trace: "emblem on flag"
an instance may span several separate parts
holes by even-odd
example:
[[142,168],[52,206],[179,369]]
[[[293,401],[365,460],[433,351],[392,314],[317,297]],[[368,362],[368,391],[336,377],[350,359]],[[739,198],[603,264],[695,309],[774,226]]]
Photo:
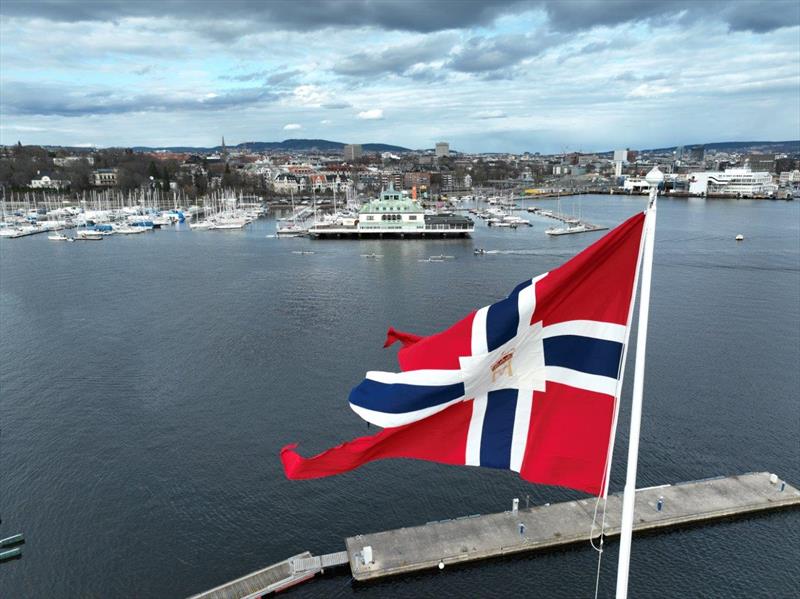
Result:
[[603,491],[619,396],[621,372],[643,233],[644,214],[635,215],[556,270],[520,283],[505,299],[479,309],[440,333],[425,337],[389,329],[385,347],[399,341],[399,373],[371,371],[349,394],[350,407],[362,418],[385,429],[374,436],[355,439],[310,458],[302,458],[291,444],[281,450],[281,457],[287,477],[296,479],[321,477],[346,472],[374,460],[388,458],[414,458],[449,464],[511,469],[528,481],[569,487],[600,495]]

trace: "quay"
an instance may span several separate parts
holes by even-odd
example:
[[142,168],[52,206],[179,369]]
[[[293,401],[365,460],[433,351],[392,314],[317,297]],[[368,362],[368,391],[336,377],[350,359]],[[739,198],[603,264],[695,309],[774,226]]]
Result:
[[[394,530],[356,535],[345,540],[346,551],[315,558],[307,552],[191,598],[208,599],[254,598],[284,589],[309,579],[335,565],[349,564],[354,581],[368,581],[395,575],[537,550],[544,550],[588,541],[600,536],[599,524],[603,516],[602,502],[598,507],[596,527],[591,527],[597,498],[584,499],[518,509],[516,499],[509,511],[485,515],[473,515]],[[634,532],[655,531],[784,508],[800,508],[800,490],[767,471],[637,489],[635,504]],[[621,526],[622,494],[608,496],[605,518],[605,537],[619,536]]]

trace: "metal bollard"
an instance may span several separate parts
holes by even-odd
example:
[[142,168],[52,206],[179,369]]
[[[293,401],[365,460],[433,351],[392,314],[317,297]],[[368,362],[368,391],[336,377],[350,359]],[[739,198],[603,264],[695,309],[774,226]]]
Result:
[[660,496],[657,501],[657,511],[661,513],[662,509],[664,501],[663,496]]
[[524,523],[520,522],[519,525],[519,532],[521,536],[524,536],[525,528],[525,527]]
[[781,485],[780,490],[782,493],[785,489],[786,484],[785,481],[781,481]]

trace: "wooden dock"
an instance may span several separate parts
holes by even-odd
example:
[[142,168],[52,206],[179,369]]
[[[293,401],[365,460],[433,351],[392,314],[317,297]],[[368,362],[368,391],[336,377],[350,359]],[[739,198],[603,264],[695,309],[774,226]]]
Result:
[[[470,516],[389,531],[360,535],[345,539],[354,580],[362,581],[454,564],[587,541],[600,535],[598,530],[592,531],[591,526],[596,500],[592,498],[493,514]],[[703,522],[765,510],[800,505],[800,491],[783,481],[772,482],[770,473],[763,472],[654,487],[637,490],[634,527],[635,532]],[[620,534],[622,495],[613,495],[608,498],[606,521],[606,537]],[[598,512],[598,522],[602,514],[601,508]],[[365,553],[373,559],[365,560]]]
[[[190,599],[252,599],[280,591],[312,578],[327,568],[349,564],[355,581],[366,581],[421,570],[582,542],[599,536],[599,528],[591,529],[596,499],[588,498],[486,515],[473,515],[406,528],[354,536],[346,539],[346,551],[319,556],[305,552],[195,596]],[[763,472],[637,489],[635,507],[634,533],[700,523],[762,511],[800,506],[800,491],[773,474]],[[608,497],[605,536],[612,537],[620,534],[622,495],[616,494]],[[598,523],[602,518],[602,504],[598,508]]]

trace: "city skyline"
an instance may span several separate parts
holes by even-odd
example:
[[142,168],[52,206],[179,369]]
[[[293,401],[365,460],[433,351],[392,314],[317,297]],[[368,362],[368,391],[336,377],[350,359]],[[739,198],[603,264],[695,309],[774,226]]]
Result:
[[229,144],[297,138],[333,139],[347,143],[385,143],[424,149],[443,139],[462,152],[593,151],[622,147],[662,147],[715,141],[800,139],[800,6],[793,2],[773,2],[769,12],[758,2],[570,2],[521,1],[416,3],[363,1],[323,2],[231,2],[221,14],[216,4],[126,2],[3,2],[0,15],[0,142],[81,146],[214,146],[223,134]]

